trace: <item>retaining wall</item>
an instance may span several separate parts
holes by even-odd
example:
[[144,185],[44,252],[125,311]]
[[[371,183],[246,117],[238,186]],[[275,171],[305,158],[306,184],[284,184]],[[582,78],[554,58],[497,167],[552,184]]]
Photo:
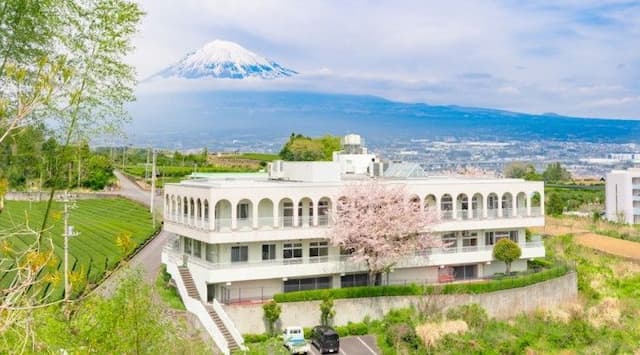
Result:
[[[431,305],[443,311],[449,308],[465,304],[477,303],[485,309],[490,317],[501,319],[511,318],[523,313],[530,313],[540,309],[552,308],[574,300],[578,296],[577,283],[577,275],[574,271],[563,276],[525,287],[475,295],[471,294],[419,296],[400,296],[345,299],[334,300],[335,317],[334,325],[344,325],[350,322],[360,322],[367,316],[371,319],[380,319],[392,309],[407,308],[412,306],[421,307]],[[266,331],[266,325],[261,304],[240,304],[223,306],[228,315],[242,334],[249,333],[262,333]],[[319,305],[321,301],[282,303],[281,326],[293,326],[312,327],[319,324],[320,318]]]

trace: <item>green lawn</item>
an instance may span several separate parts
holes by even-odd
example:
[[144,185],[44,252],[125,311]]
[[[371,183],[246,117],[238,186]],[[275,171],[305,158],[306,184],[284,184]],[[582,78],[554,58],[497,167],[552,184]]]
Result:
[[[105,274],[105,270],[112,270],[119,262],[125,256],[116,243],[116,237],[122,233],[130,233],[136,247],[148,239],[154,232],[151,222],[151,216],[146,207],[125,199],[110,199],[81,200],[76,202],[76,208],[71,210],[69,222],[80,234],[70,240],[69,245],[70,254],[69,261],[71,270],[84,274],[88,283],[93,284],[99,282]],[[0,215],[0,230],[7,230],[16,225],[24,224],[27,219],[34,229],[41,224],[46,206],[45,202],[32,203],[20,201],[8,201],[4,210]],[[63,268],[63,234],[62,207],[61,203],[54,203],[49,232],[55,244],[58,268],[61,272]],[[24,248],[31,240],[15,237],[9,240],[13,248],[17,249]],[[54,288],[51,297],[55,300],[63,297],[63,286],[62,282],[49,285]],[[12,280],[12,274],[0,275],[0,288],[6,287]]]

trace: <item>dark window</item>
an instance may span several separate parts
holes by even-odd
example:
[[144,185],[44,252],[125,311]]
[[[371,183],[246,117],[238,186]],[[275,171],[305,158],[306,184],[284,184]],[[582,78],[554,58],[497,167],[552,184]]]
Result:
[[324,289],[331,288],[331,277],[319,277],[318,278],[290,279],[284,282],[284,292],[290,292],[303,290]]
[[456,280],[474,279],[477,278],[477,266],[475,265],[465,265],[461,266],[455,266],[453,267],[454,271],[454,275]]
[[263,244],[262,247],[262,260],[274,260],[276,257],[276,245],[274,244]]
[[248,219],[249,217],[249,204],[247,203],[240,203],[238,206],[237,212],[238,216],[236,216],[240,219]]
[[301,262],[302,256],[302,243],[284,243],[283,246],[283,259],[290,259],[289,262]]
[[368,284],[368,274],[364,273],[360,273],[362,274],[354,274],[341,276],[341,286],[342,288],[349,287],[354,287],[367,286]]
[[248,260],[248,246],[233,246],[231,249],[231,262],[247,262]]
[[312,258],[318,258],[314,261],[319,261],[326,260],[328,255],[328,242],[324,241],[320,242],[312,242],[310,243],[309,252],[309,256]]
[[192,240],[188,238],[184,238],[184,253],[187,254],[191,254],[192,248]]
[[194,240],[193,243],[193,247],[194,247],[193,251],[193,255],[196,257],[201,258],[201,242],[197,240]]

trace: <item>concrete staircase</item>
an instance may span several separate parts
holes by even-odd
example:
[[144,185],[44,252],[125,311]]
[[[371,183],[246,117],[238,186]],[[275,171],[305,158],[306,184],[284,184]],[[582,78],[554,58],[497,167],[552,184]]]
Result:
[[229,350],[232,352],[241,348],[237,343],[224,324],[214,309],[210,305],[205,305],[205,309],[206,308],[210,316],[216,325],[223,335],[227,343]]
[[187,291],[188,296],[202,303],[216,326],[226,341],[229,351],[232,352],[236,350],[240,350],[241,348],[223,322],[220,317],[212,306],[202,302],[198,291],[188,268],[183,266],[178,266],[178,270],[182,279],[184,285]]
[[179,266],[178,269],[188,294],[188,296],[197,300],[201,300],[199,293],[196,287],[190,272],[187,267]]

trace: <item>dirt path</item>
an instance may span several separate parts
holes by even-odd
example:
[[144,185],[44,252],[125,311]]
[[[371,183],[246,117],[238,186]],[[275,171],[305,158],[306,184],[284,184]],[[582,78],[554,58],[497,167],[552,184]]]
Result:
[[630,241],[606,236],[594,233],[587,229],[578,221],[564,221],[560,223],[556,221],[550,222],[548,221],[544,228],[536,228],[532,230],[536,233],[555,235],[573,234],[577,243],[587,247],[607,253],[623,257],[640,261],[640,243]]

